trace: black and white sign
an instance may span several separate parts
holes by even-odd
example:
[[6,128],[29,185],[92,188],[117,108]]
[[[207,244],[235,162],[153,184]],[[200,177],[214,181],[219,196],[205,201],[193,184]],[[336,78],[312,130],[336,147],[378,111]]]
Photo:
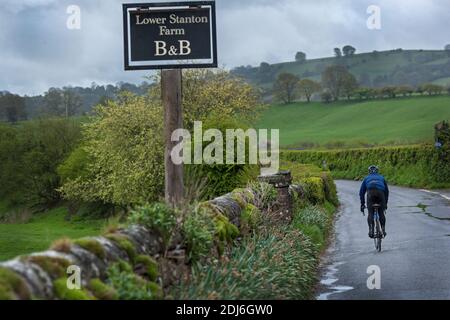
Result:
[[217,67],[216,23],[215,16],[215,1],[196,1],[194,2],[148,3],[138,4],[123,4],[124,26],[125,70],[165,69],[184,68],[198,68]]

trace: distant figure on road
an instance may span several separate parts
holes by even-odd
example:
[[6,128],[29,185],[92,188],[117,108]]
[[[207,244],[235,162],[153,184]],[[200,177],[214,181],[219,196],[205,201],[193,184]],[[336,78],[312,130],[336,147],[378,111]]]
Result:
[[386,224],[385,211],[387,210],[387,206],[389,195],[389,189],[385,179],[382,175],[379,174],[379,170],[377,166],[373,165],[369,167],[369,174],[363,181],[359,192],[361,204],[361,212],[365,213],[364,212],[365,206],[365,195],[367,191],[367,206],[369,214],[368,215],[369,235],[370,239],[374,237],[374,225],[373,218],[374,210],[373,205],[378,204],[382,207],[379,213],[380,221],[384,235],[385,236],[387,235],[385,231],[385,222]]

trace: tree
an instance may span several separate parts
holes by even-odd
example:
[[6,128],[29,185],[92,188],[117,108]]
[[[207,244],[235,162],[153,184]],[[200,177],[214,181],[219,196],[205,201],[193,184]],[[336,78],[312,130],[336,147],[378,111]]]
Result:
[[44,95],[44,104],[42,108],[42,112],[47,115],[52,116],[58,116],[62,115],[63,96],[62,91],[61,89],[54,88],[50,88]]
[[348,101],[354,93],[357,88],[358,88],[358,84],[356,79],[353,74],[352,74],[348,72],[343,76],[342,93],[347,97]]
[[272,72],[270,64],[266,62],[262,62],[260,65],[259,70],[260,81],[264,83],[265,82],[270,82],[272,77]]
[[281,101],[286,104],[288,104],[294,101],[296,97],[298,86],[299,78],[293,74],[287,73],[282,73],[278,75],[278,76],[276,81],[274,85],[274,94],[277,100]]
[[383,95],[385,97],[392,98],[396,98],[397,92],[397,88],[393,86],[386,86],[381,89],[382,96]]
[[302,63],[306,61],[306,54],[303,52],[297,52],[295,58],[295,59],[297,62],[301,62]]
[[320,83],[314,81],[309,79],[304,79],[300,81],[299,80],[298,88],[301,94],[307,101],[309,103],[313,94],[320,91],[321,87]]
[[444,49],[444,50],[449,51],[450,51],[450,44],[447,44]]
[[353,46],[347,45],[343,47],[342,51],[344,56],[351,56],[355,54],[356,50]]
[[328,103],[331,102],[332,98],[333,98],[330,92],[328,91],[324,91],[321,95],[321,99],[324,103]]
[[442,86],[433,84],[431,83],[427,83],[429,84],[424,84],[423,87],[424,92],[428,93],[428,95],[436,95],[441,94],[444,89]]
[[82,106],[82,102],[80,96],[79,96],[72,91],[68,89],[65,89],[62,94],[62,100],[65,116],[67,118],[70,116],[74,116],[81,107]]
[[20,120],[24,120],[27,118],[25,102],[24,98],[18,95],[12,94],[8,92],[0,94],[0,117],[4,118],[11,123],[15,123]]
[[334,48],[334,51],[335,57],[339,58],[342,57],[342,52],[340,48]]
[[[66,199],[75,201],[94,202],[99,201],[120,206],[125,206],[158,200],[164,191],[164,155],[163,124],[163,108],[161,100],[160,86],[153,86],[146,96],[139,96],[125,91],[116,101],[106,101],[106,106],[98,105],[95,110],[95,117],[83,127],[84,140],[81,145],[82,151],[78,150],[59,171],[67,179],[60,190]],[[192,130],[194,120],[206,122],[210,119],[237,119],[248,122],[253,121],[261,105],[254,88],[250,85],[224,71],[198,70],[185,70],[183,74],[183,98],[184,128]],[[78,162],[85,162],[85,166],[79,166]],[[226,171],[227,166],[217,166]],[[79,174],[73,174],[72,169]],[[231,173],[227,171],[228,179]],[[221,176],[215,175],[215,179]]]
[[[336,65],[332,66],[328,66],[322,74],[322,87],[328,89],[333,98],[336,102],[343,93],[344,88],[349,89],[354,86],[354,82],[356,83],[354,76],[350,74],[344,66]],[[348,90],[345,92],[348,93]]]
[[416,91],[415,89],[416,93],[417,93],[421,95],[423,95],[425,91],[424,87],[423,85],[419,85],[418,87],[417,85]]
[[266,62],[261,62],[260,67],[260,71],[261,73],[265,73],[270,72],[270,64]]
[[78,96],[72,88],[65,88],[61,89],[55,88],[50,88],[48,92],[45,93],[44,98],[44,102],[43,113],[52,116],[63,116],[67,117],[75,115],[82,105],[82,101],[79,95]]
[[413,89],[412,87],[407,85],[402,85],[404,86],[399,86],[396,88],[396,92],[398,95],[402,95],[403,97],[410,96],[411,96],[414,91],[414,87]]
[[354,91],[354,94],[362,100],[367,100],[371,98],[372,98],[374,93],[372,88],[364,87],[360,87]]

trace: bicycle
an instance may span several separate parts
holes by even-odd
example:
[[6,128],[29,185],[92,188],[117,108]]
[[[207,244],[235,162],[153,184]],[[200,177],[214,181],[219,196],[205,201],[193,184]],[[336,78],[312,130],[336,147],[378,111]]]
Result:
[[[379,210],[382,206],[378,204],[374,204],[373,206],[374,212],[373,216],[375,229],[374,239],[375,249],[379,252],[381,252],[381,246],[382,240],[384,237],[379,216]],[[363,215],[365,215],[364,213],[363,211]]]

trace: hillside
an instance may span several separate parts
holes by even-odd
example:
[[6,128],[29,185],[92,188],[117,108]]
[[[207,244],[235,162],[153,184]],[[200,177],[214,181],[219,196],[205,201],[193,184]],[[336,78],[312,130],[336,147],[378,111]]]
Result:
[[346,65],[351,73],[355,75],[360,85],[370,87],[379,87],[389,85],[409,85],[416,86],[423,83],[430,82],[446,86],[450,85],[450,51],[440,50],[404,50],[398,49],[396,50],[356,54],[350,56],[337,58],[333,57],[307,60],[303,62],[288,62],[269,65],[264,63],[259,67],[244,66],[233,69],[234,74],[241,76],[250,82],[264,88],[271,88],[278,74],[283,72],[287,72],[295,74],[301,78],[307,78],[315,80],[320,80],[321,74],[327,66],[338,64]]
[[288,105],[275,105],[266,110],[257,125],[258,128],[269,128],[280,129],[280,143],[282,147],[299,148],[299,149],[315,147],[339,147],[402,144],[409,144],[427,141],[432,142],[434,132],[433,128],[434,124],[445,119],[450,119],[450,97],[446,96],[421,97],[378,100],[363,102],[341,102],[329,104],[323,104],[318,102],[306,103],[299,103]]

